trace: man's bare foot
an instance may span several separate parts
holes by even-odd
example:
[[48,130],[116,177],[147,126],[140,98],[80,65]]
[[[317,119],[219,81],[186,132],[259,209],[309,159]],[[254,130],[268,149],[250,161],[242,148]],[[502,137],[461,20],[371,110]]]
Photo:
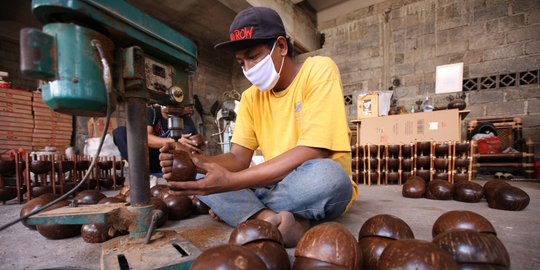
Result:
[[285,247],[295,247],[300,239],[303,235],[309,228],[309,220],[304,219],[296,217],[290,212],[284,211],[277,213],[267,209],[260,212],[253,217],[255,218],[264,220],[276,226],[283,236]]

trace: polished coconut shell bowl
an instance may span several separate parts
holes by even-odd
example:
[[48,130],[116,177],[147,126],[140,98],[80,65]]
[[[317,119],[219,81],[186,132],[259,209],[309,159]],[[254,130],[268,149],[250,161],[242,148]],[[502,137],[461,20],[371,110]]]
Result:
[[479,184],[474,182],[462,181],[454,185],[455,187],[453,199],[457,201],[468,202],[479,202],[483,197],[482,186]]
[[495,235],[491,234],[480,233],[472,230],[453,230],[439,234],[433,239],[433,243],[450,253],[454,260],[458,263],[495,265],[504,266],[509,268],[510,264],[510,260],[508,252],[500,240]]
[[269,240],[261,240],[259,241],[251,242],[244,245],[243,246],[248,249],[255,253],[264,263],[268,270],[286,270],[290,269],[290,262],[289,257],[283,245],[277,242]]
[[86,190],[79,193],[74,197],[73,201],[78,204],[83,205],[87,205],[96,204],[102,199],[106,197],[104,194],[98,191],[92,190]]
[[170,195],[164,201],[169,211],[168,215],[169,219],[174,220],[178,220],[186,218],[190,216],[193,210],[192,202],[190,198],[186,196],[182,196]]
[[363,262],[363,267],[360,269],[371,270],[377,270],[377,264],[379,260],[381,255],[386,247],[396,240],[394,239],[384,237],[372,236],[362,237],[358,242],[362,254]]
[[454,190],[454,185],[448,181],[442,180],[437,179],[429,182],[426,189],[425,197],[429,199],[438,200],[449,200],[453,198]]
[[489,202],[492,197],[497,189],[502,186],[511,186],[506,181],[502,180],[494,179],[496,180],[491,180],[485,183],[483,187],[483,193],[486,198],[488,201]]
[[235,245],[221,245],[206,250],[194,261],[189,270],[197,270],[220,269],[226,270],[231,269],[267,269],[264,263],[255,253],[244,247]]
[[382,270],[393,269],[409,269],[414,270],[418,269],[433,270],[458,270],[459,266],[458,265],[447,251],[432,243],[421,240],[409,239],[403,239],[401,240],[396,240],[387,247],[381,255],[379,260],[378,269]]
[[512,186],[502,186],[495,190],[493,197],[488,200],[488,204],[490,208],[498,209],[503,210],[518,211],[522,210],[527,207],[530,201],[530,198],[528,194],[520,188]]
[[266,221],[258,219],[251,219],[246,221],[239,224],[231,233],[228,244],[243,245],[252,242],[260,240],[269,240],[274,241],[283,245],[283,240],[282,236],[277,227]]
[[403,186],[402,190],[402,194],[404,197],[413,198],[422,198],[426,190],[426,183],[423,178],[416,176],[412,176],[407,179],[407,180]]
[[[336,222],[326,222],[313,227],[304,234],[298,243],[295,252],[295,257],[304,257],[326,262],[349,269],[359,269],[362,264],[362,257],[355,237],[342,225]],[[335,255],[339,253],[339,257]]]
[[177,182],[180,181],[194,181],[196,174],[196,168],[192,161],[191,156],[188,152],[181,150],[172,150],[173,157],[173,161],[171,178],[168,180]]
[[408,224],[401,219],[395,216],[386,214],[380,214],[372,217],[365,221],[359,232],[358,240],[364,237],[375,236],[384,237],[397,240],[402,239],[414,239],[414,234]]
[[210,207],[203,202],[201,200],[194,196],[192,199],[193,206],[194,210],[194,213],[200,215],[204,215],[209,214]]
[[473,230],[482,233],[488,233],[496,235],[495,229],[489,220],[482,216],[474,212],[470,211],[462,210],[452,210],[454,211],[449,211],[441,215],[435,222],[432,229],[432,236],[435,237],[440,234],[447,231],[454,230]]
[[[52,224],[40,224],[36,225],[37,231],[43,236],[48,239],[62,239],[71,237],[79,235],[81,232],[81,225],[74,225]],[[63,207],[67,206],[71,203],[67,201],[60,201],[47,209],[42,212],[44,212]]]

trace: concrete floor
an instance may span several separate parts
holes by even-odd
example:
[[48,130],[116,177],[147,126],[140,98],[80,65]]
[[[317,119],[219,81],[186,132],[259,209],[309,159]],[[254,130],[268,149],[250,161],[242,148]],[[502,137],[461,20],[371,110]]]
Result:
[[[512,181],[511,184],[524,189],[532,199],[526,209],[516,212],[491,209],[484,200],[478,203],[471,204],[455,201],[437,201],[425,199],[409,199],[401,196],[401,186],[394,185],[384,186],[359,186],[360,195],[348,213],[336,220],[344,225],[356,236],[365,220],[375,215],[385,213],[400,217],[412,228],[416,238],[428,241],[432,240],[431,231],[433,223],[443,213],[450,210],[470,210],[482,215],[491,221],[504,245],[510,254],[512,269],[540,269],[540,187],[540,182]],[[35,231],[31,231],[21,224],[17,224],[0,233],[0,269],[38,269],[70,266],[81,269],[99,269],[100,265],[101,244],[87,244],[79,237],[61,240],[47,240]],[[168,221],[164,228],[176,230],[202,250],[212,246],[226,243],[232,228],[222,223],[214,221],[207,214],[180,221]],[[11,200],[5,205],[0,205],[0,219],[2,224],[17,217],[22,206]],[[294,259],[294,249],[288,249],[289,256]],[[474,180],[483,185],[486,180]],[[107,196],[118,192],[106,191]]]

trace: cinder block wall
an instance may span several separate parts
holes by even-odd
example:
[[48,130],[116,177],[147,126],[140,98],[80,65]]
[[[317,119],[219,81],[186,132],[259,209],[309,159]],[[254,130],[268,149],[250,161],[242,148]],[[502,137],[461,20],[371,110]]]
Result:
[[[391,0],[350,12],[332,20],[318,22],[318,28],[325,38],[324,48],[296,57],[300,62],[312,55],[326,55],[332,57],[340,69],[345,95],[352,95],[354,91],[389,90],[394,79],[400,79],[401,85],[393,90],[398,103],[409,109],[414,102],[427,96],[434,100],[435,106],[444,106],[448,103],[447,95],[435,95],[435,66],[453,63],[464,62],[464,80],[468,85],[466,101],[471,112],[461,125],[464,132],[468,121],[474,119],[500,117],[522,117],[524,122],[524,136],[531,136],[535,139],[536,157],[540,157],[540,87],[538,78],[540,66],[540,6],[537,0],[500,1],[496,0],[421,0],[417,1],[403,0]],[[349,120],[357,119],[356,101],[347,106]]]

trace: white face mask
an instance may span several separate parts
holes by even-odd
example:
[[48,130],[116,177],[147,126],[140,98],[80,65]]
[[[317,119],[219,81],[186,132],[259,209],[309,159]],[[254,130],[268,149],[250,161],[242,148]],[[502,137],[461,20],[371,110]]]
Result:
[[274,43],[273,47],[269,55],[268,55],[262,60],[246,72],[242,66],[243,72],[247,79],[261,91],[266,91],[272,89],[276,84],[279,79],[280,75],[283,66],[284,60],[283,56],[281,66],[279,72],[277,72],[273,63],[271,56],[275,47],[276,43]]

